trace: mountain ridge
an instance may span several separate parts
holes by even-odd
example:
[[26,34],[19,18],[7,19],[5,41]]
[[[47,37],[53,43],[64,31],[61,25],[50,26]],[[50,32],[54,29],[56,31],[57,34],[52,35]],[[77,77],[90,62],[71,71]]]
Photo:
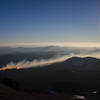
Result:
[[[82,58],[78,57],[77,59],[81,59],[82,62],[83,60],[83,63],[79,64],[74,64],[73,61],[73,59],[75,63],[77,62],[76,57],[72,57],[67,60],[66,61],[53,64],[42,67],[38,67],[25,69],[15,70],[16,69],[10,70],[8,70],[0,72],[0,75],[2,78],[7,77],[11,79],[16,80],[21,86],[21,88],[31,90],[40,90],[44,91],[49,88],[51,88],[55,89],[57,85],[57,89],[62,89],[67,91],[67,89],[75,89],[79,88],[86,89],[95,89],[100,88],[100,59],[98,59],[91,57]],[[84,63],[84,62],[85,59],[87,63]]]

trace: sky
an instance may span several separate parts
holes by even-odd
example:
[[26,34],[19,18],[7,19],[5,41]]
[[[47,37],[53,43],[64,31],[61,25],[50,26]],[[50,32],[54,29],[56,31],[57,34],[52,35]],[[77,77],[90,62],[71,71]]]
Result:
[[39,43],[50,43],[50,42],[54,43],[59,42],[57,43],[65,42],[63,43],[74,42],[78,42],[76,43],[85,42],[100,42],[100,0],[0,0],[0,42],[3,46],[3,43],[34,43],[38,42]]

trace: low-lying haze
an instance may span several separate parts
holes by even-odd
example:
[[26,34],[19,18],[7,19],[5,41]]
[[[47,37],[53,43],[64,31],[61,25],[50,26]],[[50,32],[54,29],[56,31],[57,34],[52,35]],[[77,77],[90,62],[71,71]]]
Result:
[[55,63],[62,62],[66,60],[71,57],[77,56],[78,57],[91,57],[100,58],[100,48],[94,48],[90,47],[92,48],[81,47],[83,48],[79,47],[63,47],[53,46],[50,46],[46,47],[42,47],[26,48],[8,48],[13,50],[12,51],[12,52],[9,53],[11,54],[15,52],[26,53],[32,51],[30,52],[34,52],[39,53],[41,50],[41,53],[43,53],[47,55],[49,54],[47,53],[51,53],[54,52],[54,56],[53,57],[44,59],[45,58],[38,59],[34,59],[30,61],[25,58],[22,60],[18,62],[11,61],[5,66],[0,69],[0,70],[13,69],[18,68],[16,69],[23,68],[27,68],[44,66]]

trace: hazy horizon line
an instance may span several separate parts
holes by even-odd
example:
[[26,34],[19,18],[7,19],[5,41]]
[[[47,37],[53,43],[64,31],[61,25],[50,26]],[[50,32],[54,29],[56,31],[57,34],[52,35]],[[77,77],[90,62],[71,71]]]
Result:
[[38,47],[42,46],[40,47],[45,46],[55,46],[68,47],[100,47],[100,42],[18,42],[14,43],[16,42],[10,43],[11,42],[7,43],[6,42],[4,43],[0,43],[0,47]]

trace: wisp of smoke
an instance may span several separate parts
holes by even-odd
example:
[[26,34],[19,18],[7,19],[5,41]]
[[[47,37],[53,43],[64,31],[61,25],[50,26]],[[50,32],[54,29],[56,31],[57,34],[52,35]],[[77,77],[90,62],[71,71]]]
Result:
[[[11,62],[9,63],[5,66],[1,68],[0,67],[1,72],[2,70],[11,69],[18,69],[22,68],[20,69],[27,68],[35,67],[39,66],[37,67],[49,65],[55,63],[64,61],[68,58],[70,58],[68,56],[64,56],[62,57],[58,57],[46,60],[43,59],[39,60],[28,61],[24,60],[17,63]],[[70,57],[71,57],[71,56],[70,55]]]
[[93,57],[100,58],[100,53],[94,53],[92,54],[88,55],[90,54],[86,55],[88,54],[84,55],[86,54],[82,55],[84,54],[72,54],[65,56],[61,57],[57,57],[50,59],[46,60],[44,59],[38,60],[28,61],[24,60],[17,63],[11,62],[9,63],[5,66],[1,68],[0,67],[0,71],[6,70],[9,69],[19,69],[17,70],[25,68],[37,67],[38,66],[39,67],[49,65],[55,63],[62,62],[66,60],[71,57],[75,56],[80,57],[85,57],[89,56]]

